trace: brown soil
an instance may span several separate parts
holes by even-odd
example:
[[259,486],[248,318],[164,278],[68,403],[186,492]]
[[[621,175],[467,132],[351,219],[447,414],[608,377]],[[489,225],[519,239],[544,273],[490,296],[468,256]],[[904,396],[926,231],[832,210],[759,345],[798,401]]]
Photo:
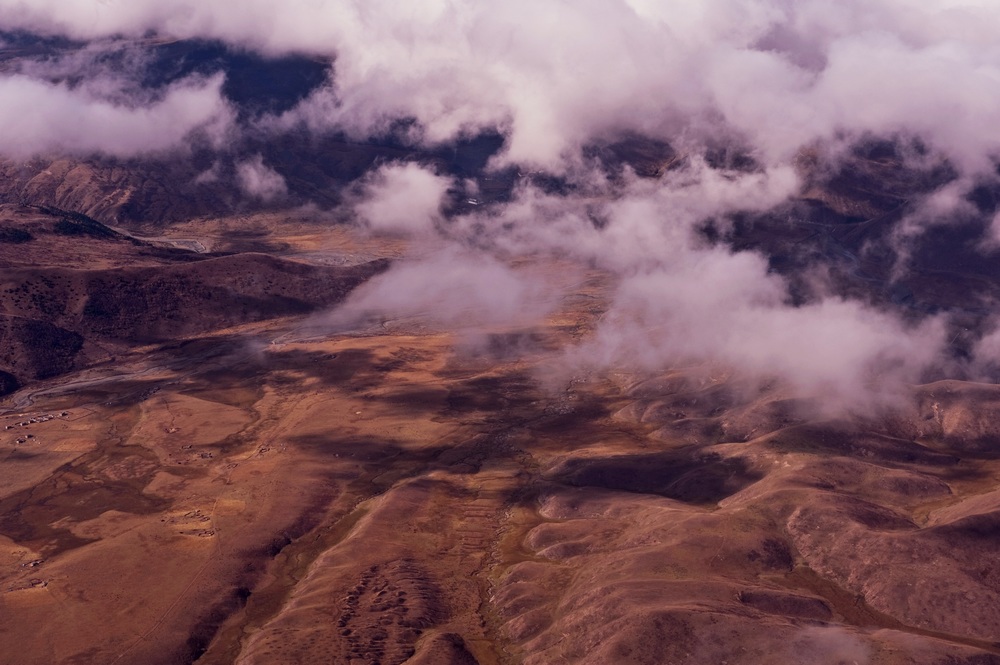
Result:
[[[828,421],[774,384],[750,390],[711,368],[686,368],[655,376],[616,374],[554,387],[540,380],[549,353],[586,334],[602,311],[610,280],[582,269],[559,310],[535,330],[486,330],[494,341],[535,339],[511,353],[472,353],[444,332],[404,325],[352,334],[305,334],[300,309],[266,305],[259,317],[233,303],[283,296],[313,306],[335,302],[377,267],[352,268],[398,252],[398,244],[320,231],[305,224],[255,218],[288,253],[323,251],[338,266],[258,255],[164,258],[171,251],[115,237],[91,240],[100,248],[117,247],[102,270],[60,266],[7,271],[9,284],[35,282],[67,311],[51,324],[85,339],[72,364],[39,374],[0,403],[0,660],[25,665],[87,663],[200,665],[310,663],[502,665],[510,663],[1000,663],[1000,577],[995,556],[1000,510],[1000,462],[993,451],[1000,391],[996,386],[946,381],[914,388],[910,406],[876,418]],[[98,296],[116,299],[102,329],[83,310]],[[193,280],[226,294],[221,307],[198,299]],[[31,243],[63,242],[41,215]],[[198,309],[205,315],[165,321],[157,312]],[[156,308],[128,307],[131,288]],[[223,238],[230,218],[210,222]],[[107,343],[103,359],[89,346]]]

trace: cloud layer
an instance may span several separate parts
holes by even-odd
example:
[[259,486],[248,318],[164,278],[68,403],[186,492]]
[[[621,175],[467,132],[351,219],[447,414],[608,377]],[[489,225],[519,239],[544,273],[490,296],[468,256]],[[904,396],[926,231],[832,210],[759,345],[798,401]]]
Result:
[[85,39],[156,32],[167,36],[216,38],[273,53],[301,51],[335,56],[336,79],[296,112],[313,124],[351,130],[361,136],[381,131],[400,118],[416,118],[421,139],[436,142],[486,127],[499,127],[510,133],[505,156],[510,161],[556,169],[583,144],[598,135],[633,130],[674,140],[703,140],[727,132],[746,142],[769,162],[787,160],[808,143],[860,132],[920,134],[967,169],[979,168],[1000,146],[1000,134],[992,112],[1000,103],[1000,52],[993,38],[1000,24],[1000,8],[987,1],[851,0],[834,5],[820,0],[717,0],[663,4],[645,0],[529,1],[494,3],[471,0],[414,2],[404,10],[387,0],[291,1],[280,6],[259,0],[242,3],[239,12],[220,0],[97,2],[90,0],[0,0],[0,25],[57,33]]
[[[574,362],[655,368],[678,362],[720,361],[751,374],[778,373],[804,392],[848,400],[919,378],[940,361],[949,336],[941,315],[908,320],[822,289],[804,303],[791,304],[789,282],[773,273],[765,256],[707,242],[700,230],[708,220],[724,228],[734,214],[768,211],[801,194],[804,155],[830,169],[863,138],[901,138],[921,147],[905,159],[948,164],[953,182],[920,201],[895,232],[899,250],[930,226],[976,213],[968,194],[983,181],[993,182],[1000,148],[1000,46],[1000,6],[991,1],[845,0],[714,0],[668,3],[645,0],[538,1],[428,0],[405,4],[380,0],[244,2],[237,11],[221,0],[94,2],[90,0],[0,0],[0,26],[87,39],[146,35],[211,38],[269,54],[308,53],[334,58],[332,79],[283,115],[253,120],[255,132],[342,132],[361,141],[385,136],[417,146],[434,147],[485,132],[501,132],[505,142],[491,164],[562,177],[563,189],[521,182],[508,202],[449,210],[449,192],[470,191],[468,185],[416,164],[386,164],[364,179],[348,206],[368,229],[440,239],[447,249],[401,264],[358,293],[341,315],[380,311],[386,316],[432,313],[445,324],[497,324],[519,312],[518,301],[540,302],[526,280],[496,258],[550,253],[597,266],[618,278],[617,294],[594,339],[576,353]],[[19,128],[0,141],[0,151],[16,155],[58,150],[128,155],[185,144],[193,132],[232,132],[232,116],[219,96],[219,79],[181,81],[159,96],[130,95],[122,85],[57,81],[51,69],[0,76],[0,116]],[[637,179],[629,170],[612,179],[594,163],[592,147],[634,136],[666,141],[678,155],[674,167],[656,180]],[[257,155],[236,165],[238,180],[246,194],[270,201],[286,192],[281,178]],[[721,147],[749,156],[744,168],[721,168],[707,156]],[[995,355],[996,342],[989,337],[979,347]]]

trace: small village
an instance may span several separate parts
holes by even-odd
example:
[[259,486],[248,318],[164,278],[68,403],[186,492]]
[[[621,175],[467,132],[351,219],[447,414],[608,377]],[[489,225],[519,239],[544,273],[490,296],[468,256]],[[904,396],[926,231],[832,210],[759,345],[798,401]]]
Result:
[[[4,428],[5,431],[15,430],[19,428],[25,428],[44,423],[60,418],[68,418],[71,414],[67,411],[63,411],[57,414],[44,414],[27,418],[16,423],[6,425]],[[38,443],[38,441],[33,433],[26,433],[22,436],[18,436],[13,442],[14,445],[22,445],[28,443]],[[24,414],[19,414],[18,418],[24,418]]]

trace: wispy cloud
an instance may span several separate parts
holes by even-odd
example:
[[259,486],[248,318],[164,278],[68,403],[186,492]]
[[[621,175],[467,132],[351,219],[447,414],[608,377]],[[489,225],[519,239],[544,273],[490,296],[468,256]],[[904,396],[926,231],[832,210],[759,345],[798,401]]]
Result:
[[220,95],[221,78],[187,80],[170,87],[160,98],[144,106],[137,106],[96,92],[96,86],[72,87],[64,83],[52,83],[19,75],[0,77],[0,122],[6,130],[0,135],[0,154],[22,157],[43,153],[86,155],[101,154],[116,156],[132,156],[177,148],[195,132],[211,142],[218,142],[224,136],[232,117],[231,111]]

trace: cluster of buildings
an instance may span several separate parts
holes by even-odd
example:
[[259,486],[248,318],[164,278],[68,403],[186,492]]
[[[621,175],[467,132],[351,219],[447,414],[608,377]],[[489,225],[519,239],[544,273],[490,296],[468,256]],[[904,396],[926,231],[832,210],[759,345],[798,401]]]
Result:
[[[26,427],[36,424],[44,423],[52,420],[58,417],[66,418],[70,415],[68,411],[61,411],[58,415],[50,414],[45,414],[29,418],[25,420],[12,424],[6,425],[4,429],[9,430]],[[30,440],[35,438],[34,434],[29,433],[24,436],[20,437],[15,440],[15,444],[23,444]]]

